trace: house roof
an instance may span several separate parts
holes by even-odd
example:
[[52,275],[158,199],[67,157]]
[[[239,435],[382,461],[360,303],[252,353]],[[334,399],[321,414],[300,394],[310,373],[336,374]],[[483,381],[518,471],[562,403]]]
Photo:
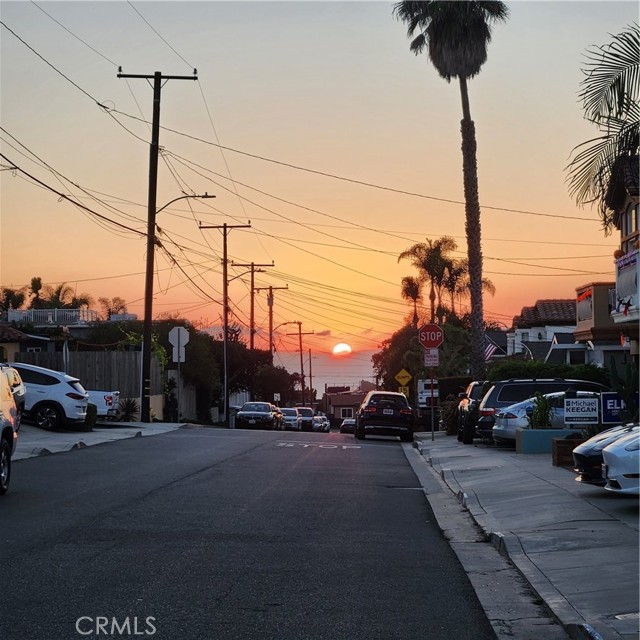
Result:
[[551,341],[522,341],[522,344],[526,346],[530,351],[533,360],[538,361],[544,361],[551,347],[552,343]]
[[513,320],[513,326],[516,328],[524,328],[537,327],[551,325],[576,325],[576,304],[574,299],[548,299],[546,300],[538,300],[533,307],[523,307],[519,316],[515,316]]
[[352,406],[359,405],[363,400],[366,393],[345,393],[343,394],[328,394],[329,402],[333,407],[342,406]]
[[0,343],[7,343],[20,342],[25,341],[32,340],[32,337],[13,327],[9,326],[0,326]]

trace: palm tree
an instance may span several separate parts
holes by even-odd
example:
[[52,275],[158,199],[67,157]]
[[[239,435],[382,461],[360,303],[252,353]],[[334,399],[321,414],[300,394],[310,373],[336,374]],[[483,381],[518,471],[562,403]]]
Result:
[[472,336],[471,375],[476,379],[482,379],[485,369],[483,349],[484,341],[482,287],[482,267],[480,210],[478,190],[475,125],[470,114],[467,80],[477,75],[487,58],[487,46],[491,39],[491,27],[494,22],[507,20],[508,12],[506,5],[499,1],[452,1],[430,0],[425,1],[405,0],[394,5],[393,13],[406,24],[409,38],[419,33],[411,42],[410,49],[417,55],[426,49],[430,59],[440,76],[449,82],[453,77],[459,79],[463,116],[461,124],[467,246],[471,289]]
[[407,276],[402,279],[401,288],[402,286],[401,293],[403,299],[412,301],[414,310],[412,323],[414,328],[417,329],[418,323],[417,303],[421,298],[422,281],[418,278]]
[[[628,159],[638,155],[640,131],[640,33],[637,23],[615,36],[611,44],[587,50],[587,62],[582,70],[586,77],[581,81],[582,91],[578,94],[582,100],[586,119],[596,125],[602,135],[581,144],[573,149],[574,156],[567,168],[570,193],[580,206],[597,203],[605,232],[609,234],[614,224],[613,215],[606,197],[613,175],[622,159]],[[637,157],[634,161],[637,167]]]
[[33,296],[30,303],[29,308],[36,309],[42,308],[42,300],[40,296],[40,293],[42,289],[42,279],[39,277],[34,277],[31,279],[29,291],[32,296]]
[[400,254],[397,260],[410,259],[413,266],[418,269],[422,281],[429,281],[438,301],[438,307],[442,307],[442,293],[445,283],[446,275],[453,260],[448,254],[458,248],[454,239],[447,235],[435,240],[427,239],[426,243],[416,243]]

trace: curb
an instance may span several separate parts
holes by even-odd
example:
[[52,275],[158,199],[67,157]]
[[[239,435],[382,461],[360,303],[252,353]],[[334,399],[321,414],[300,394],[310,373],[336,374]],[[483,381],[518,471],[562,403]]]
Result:
[[498,523],[482,508],[474,494],[467,494],[460,485],[451,469],[440,466],[438,458],[430,454],[427,444],[414,439],[413,446],[431,469],[441,484],[446,486],[479,527],[490,543],[502,556],[509,560],[529,585],[534,593],[541,599],[572,640],[606,640],[592,625],[585,622],[578,622],[582,617],[539,569],[529,559],[523,549],[517,536],[500,532]]

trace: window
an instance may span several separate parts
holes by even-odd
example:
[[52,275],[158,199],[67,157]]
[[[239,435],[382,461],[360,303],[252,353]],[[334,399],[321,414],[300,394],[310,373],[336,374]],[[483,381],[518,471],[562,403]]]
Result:
[[15,368],[17,369],[23,381],[26,383],[36,384],[48,386],[58,384],[58,380],[51,376],[42,373],[20,368],[16,366]]
[[573,350],[569,350],[569,364],[573,365],[580,364],[585,364],[585,358],[586,352],[581,350],[579,351]]
[[624,214],[622,215],[620,223],[621,239],[621,249],[627,253],[633,250],[635,244],[640,237],[638,226],[638,210],[640,206],[637,202],[636,204],[629,204]]
[[340,410],[340,418],[342,419],[349,418],[353,418],[353,408],[351,407],[341,407]]

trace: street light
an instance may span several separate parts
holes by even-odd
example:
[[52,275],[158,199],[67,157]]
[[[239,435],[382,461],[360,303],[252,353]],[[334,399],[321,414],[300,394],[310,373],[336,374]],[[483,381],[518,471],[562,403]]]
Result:
[[150,406],[151,386],[150,378],[151,364],[152,320],[153,285],[154,267],[154,252],[156,244],[155,230],[156,226],[155,219],[156,215],[173,203],[179,200],[188,198],[205,199],[217,197],[206,193],[202,195],[183,195],[173,199],[160,208],[149,212],[147,235],[147,253],[145,286],[144,309],[143,341],[142,348],[142,378],[141,401],[141,422],[150,424],[151,418]]

